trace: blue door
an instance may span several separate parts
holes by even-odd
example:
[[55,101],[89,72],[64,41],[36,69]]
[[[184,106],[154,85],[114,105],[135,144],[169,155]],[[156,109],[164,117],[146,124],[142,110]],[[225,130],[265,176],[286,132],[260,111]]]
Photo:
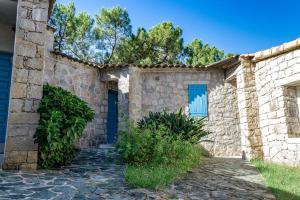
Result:
[[113,144],[116,142],[117,138],[117,125],[118,117],[117,113],[118,93],[117,91],[109,90],[108,93],[108,104],[107,123],[107,140],[108,144]]
[[191,117],[207,117],[208,115],[208,109],[207,90],[207,85],[205,84],[193,84],[188,86],[189,107],[189,113]]
[[7,121],[8,109],[9,96],[10,88],[11,77],[12,63],[12,55],[13,54],[0,52],[0,154],[3,149],[1,148],[5,142],[6,130]]

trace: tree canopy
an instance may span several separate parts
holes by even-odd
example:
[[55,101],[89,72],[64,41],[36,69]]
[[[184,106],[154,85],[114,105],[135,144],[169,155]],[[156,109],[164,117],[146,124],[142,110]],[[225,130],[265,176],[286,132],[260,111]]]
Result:
[[93,36],[92,32],[94,21],[87,12],[83,12],[76,14],[74,3],[72,3],[66,6],[61,4],[56,4],[53,9],[52,15],[50,19],[49,23],[57,29],[54,35],[54,47],[60,51],[71,55],[80,59],[93,59],[93,52],[91,51],[91,47],[93,43]]
[[102,8],[101,13],[95,16],[96,20],[96,24],[94,29],[95,37],[97,41],[97,48],[102,51],[103,63],[110,63],[114,56],[115,52],[119,45],[121,40],[131,36],[132,29],[130,20],[128,12],[124,9],[123,9],[118,6],[111,9]]
[[117,63],[139,64],[184,63],[194,65],[203,65],[218,61],[235,54],[231,53],[225,56],[223,51],[215,47],[205,43],[198,39],[193,40],[191,43],[184,46],[184,41],[182,36],[183,30],[179,27],[174,26],[173,22],[163,22],[147,30],[143,27],[139,27],[136,33],[132,33],[131,21],[127,10],[118,6],[110,9],[102,8],[100,13],[92,17],[86,12],[77,13],[74,4],[72,3],[68,5],[55,4],[49,24],[56,28],[55,36],[55,48],[60,51],[80,59],[93,61],[106,64]]

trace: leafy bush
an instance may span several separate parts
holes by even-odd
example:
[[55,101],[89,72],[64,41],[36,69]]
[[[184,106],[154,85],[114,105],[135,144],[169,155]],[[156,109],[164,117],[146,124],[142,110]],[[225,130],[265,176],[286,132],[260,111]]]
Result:
[[[139,187],[157,189],[161,187],[165,186],[171,182],[178,177],[184,174],[200,163],[202,156],[202,152],[198,145],[196,145],[186,147],[190,148],[188,156],[184,157],[183,159],[173,160],[172,163],[151,163],[143,165],[127,165],[125,171],[125,179],[128,185],[135,187]],[[183,145],[182,148],[186,148]]]
[[147,127],[134,127],[131,123],[128,132],[121,132],[119,135],[119,139],[116,147],[121,150],[127,164],[125,172],[125,180],[130,186],[139,187],[156,188],[167,185],[177,177],[183,174],[199,163],[202,156],[202,151],[199,145],[193,143],[188,140],[182,140],[181,135],[171,134],[168,127],[161,125],[157,127],[148,125]]
[[119,141],[117,145],[118,148],[121,149],[124,154],[125,160],[127,163],[134,164],[140,164],[153,162],[160,163],[169,163],[174,160],[181,159],[187,156],[189,152],[189,148],[193,145],[190,142],[182,140],[179,137],[175,139],[174,137],[169,134],[169,129],[163,126],[160,126],[156,129],[152,128],[148,128],[142,129],[130,126],[130,132],[121,132],[119,136]]
[[177,113],[167,113],[166,111],[154,113],[150,113],[149,116],[144,118],[138,122],[138,126],[134,128],[133,124],[129,124],[129,133],[125,132],[121,132],[119,135],[119,139],[117,147],[123,151],[126,162],[132,164],[137,164],[154,162],[161,163],[168,163],[178,159],[182,159],[188,155],[191,148],[199,139],[208,134],[203,129],[204,124],[202,119],[198,119],[190,118],[183,113],[181,108]]
[[36,142],[39,146],[39,165],[45,168],[58,167],[69,163],[73,159],[75,150],[74,146],[74,142],[82,136],[86,124],[94,118],[94,111],[83,101],[69,92],[61,88],[48,85],[43,86],[43,97],[39,106],[38,111],[40,114],[40,118],[39,125],[34,136]]
[[177,137],[181,137],[181,139],[194,143],[198,142],[200,138],[208,134],[209,133],[203,130],[204,124],[204,119],[206,118],[192,118],[184,114],[183,110],[181,108],[178,112],[174,113],[169,113],[165,111],[161,112],[150,112],[149,115],[138,122],[138,127],[141,128],[146,128],[151,127],[158,128],[159,126],[163,126],[167,127],[170,131],[168,133]]

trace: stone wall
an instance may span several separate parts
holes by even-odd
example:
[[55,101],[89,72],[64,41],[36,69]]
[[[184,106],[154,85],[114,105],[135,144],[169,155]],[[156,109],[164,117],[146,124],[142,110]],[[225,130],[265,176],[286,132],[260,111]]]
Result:
[[259,125],[259,119],[258,112],[259,114],[258,105],[258,99],[256,90],[255,71],[255,67],[252,63],[242,62],[241,66],[236,69],[237,71],[236,75],[237,83],[237,87],[238,105],[240,121],[241,139],[241,146],[243,154],[243,158],[248,159],[256,159],[263,158],[262,144],[261,133]]
[[224,76],[224,72],[221,70],[202,71],[189,69],[157,69],[149,70],[143,69],[138,72],[139,74],[134,78],[137,86],[133,91],[141,91],[141,98],[136,98],[135,107],[139,108],[139,100],[141,103],[141,111],[140,116],[145,116],[150,112],[161,111],[165,109],[168,111],[177,111],[181,106],[188,115],[188,84],[207,84],[208,88],[208,109],[209,115],[206,123],[206,127],[211,133],[207,139],[212,141],[208,142],[204,142],[203,144],[212,155],[219,156],[241,156],[240,141],[240,135],[239,131],[236,94],[235,84],[225,83]]
[[299,117],[295,91],[295,86],[300,85],[300,49],[257,62],[255,71],[256,87],[258,97],[259,107],[260,129],[261,129],[264,155],[265,159],[275,162],[285,163],[293,165],[300,165],[300,139],[299,135],[300,129]]
[[34,1],[30,0],[19,0],[18,3],[14,52],[13,69],[11,89],[8,121],[7,136],[5,150],[5,155],[3,168],[8,169],[34,169],[37,165],[37,144],[34,144],[33,135],[38,124],[39,116],[36,109],[42,96],[43,72],[44,60],[43,60],[45,44],[45,35],[48,16],[48,11],[49,1],[47,0]]
[[48,83],[52,85],[61,87],[69,91],[83,100],[95,111],[95,116],[93,121],[87,125],[84,136],[78,143],[78,147],[84,148],[91,147],[95,147],[102,143],[106,143],[106,119],[107,107],[106,103],[107,99],[106,91],[107,91],[106,87],[111,85],[101,82],[101,76],[98,68],[88,66],[81,63],[75,62],[63,57],[54,55],[50,55],[50,56],[46,58],[46,62],[44,70],[44,84]]
[[134,67],[130,67],[129,74],[130,72],[130,81],[129,79],[130,84],[129,91],[129,116],[132,121],[137,122],[142,116],[142,99],[143,81],[141,69]]
[[118,91],[118,129],[123,131],[126,127],[126,120],[128,116],[129,92],[129,69],[127,68],[109,70],[101,69],[97,66],[92,66],[86,63],[82,63],[65,56],[53,53],[53,30],[50,26],[47,35],[47,48],[45,52],[45,66],[43,79],[45,84],[47,83],[64,88],[88,103],[91,108],[95,111],[95,116],[93,121],[87,125],[82,138],[77,143],[77,148],[97,148],[101,144],[107,144],[107,122],[108,100],[108,90],[113,90]]
[[300,117],[299,112],[300,96],[296,93],[300,93],[297,89],[300,84],[300,39],[266,50],[252,54],[240,55],[241,64],[236,70],[238,94],[238,102],[240,114],[240,120],[242,148],[246,158],[250,159],[258,157],[274,162],[287,164],[296,166],[300,166]]

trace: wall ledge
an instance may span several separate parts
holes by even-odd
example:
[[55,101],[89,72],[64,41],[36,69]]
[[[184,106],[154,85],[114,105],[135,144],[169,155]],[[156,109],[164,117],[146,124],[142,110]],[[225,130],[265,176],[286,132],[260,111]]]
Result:
[[297,39],[287,43],[284,43],[278,46],[273,47],[269,49],[256,52],[257,53],[248,54],[244,54],[240,56],[240,60],[246,62],[252,62],[254,63],[267,59],[283,54],[284,54],[297,49],[300,49],[300,38]]

